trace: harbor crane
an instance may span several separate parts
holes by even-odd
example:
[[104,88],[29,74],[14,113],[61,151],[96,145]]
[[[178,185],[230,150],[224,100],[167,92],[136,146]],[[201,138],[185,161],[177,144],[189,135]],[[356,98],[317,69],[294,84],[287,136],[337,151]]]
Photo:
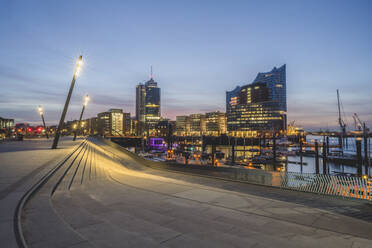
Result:
[[339,94],[339,90],[337,88],[337,92],[338,108],[338,112],[339,116],[338,120],[341,130],[342,135],[342,139],[344,139],[346,136],[346,124],[342,118],[341,113],[340,98]]
[[354,113],[353,116],[354,121],[355,125],[355,129],[358,131],[362,131],[362,127],[363,125],[358,115],[356,114],[358,113]]

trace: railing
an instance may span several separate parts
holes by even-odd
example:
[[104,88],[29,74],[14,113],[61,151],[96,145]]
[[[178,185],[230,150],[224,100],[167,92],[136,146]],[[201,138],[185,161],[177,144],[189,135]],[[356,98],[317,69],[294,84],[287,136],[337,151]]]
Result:
[[290,189],[327,195],[339,196],[344,197],[360,199],[372,201],[372,182],[367,179],[363,179],[358,177],[348,177],[342,176],[307,174],[303,174],[287,172],[281,174],[281,183],[280,187]]
[[[172,163],[159,162],[146,160],[139,156],[122,148],[121,150],[142,164],[155,169],[162,169],[197,174],[203,176],[235,181],[245,182],[255,184],[313,193],[325,195],[334,196],[364,200],[372,203],[372,181],[357,177],[351,177],[331,175],[299,173],[291,172],[273,172],[254,169],[249,169],[233,167],[229,168],[225,167],[219,167],[192,165],[187,165]],[[120,146],[109,141],[104,140],[105,144],[119,148]],[[120,157],[110,152],[113,158],[120,161]]]

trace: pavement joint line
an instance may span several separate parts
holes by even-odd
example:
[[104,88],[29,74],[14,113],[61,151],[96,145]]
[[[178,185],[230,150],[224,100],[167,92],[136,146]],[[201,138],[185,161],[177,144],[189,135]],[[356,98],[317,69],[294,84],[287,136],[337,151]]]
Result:
[[179,234],[178,234],[172,237],[160,242],[159,244],[163,244],[171,240],[172,240],[176,239],[184,234],[181,233]]
[[84,174],[88,159],[89,158],[91,157],[88,155],[91,155],[91,148],[92,150],[91,146],[89,146],[88,150],[89,148],[88,152],[85,162],[82,173],[80,184],[82,185],[83,183]]
[[70,189],[72,184],[75,177],[80,166],[81,162],[82,161],[87,150],[89,146],[88,144],[83,148],[85,148],[83,153],[77,165],[73,175],[68,186],[69,191]]
[[40,179],[26,191],[18,202],[14,212],[13,223],[13,229],[16,239],[17,244],[21,248],[27,248],[28,246],[25,239],[24,234],[22,230],[22,223],[21,225],[22,217],[22,212],[25,205],[32,197],[49,179],[75,152],[86,142],[82,141],[74,150],[63,159],[54,167],[50,170]]
[[76,156],[68,167],[64,172],[55,185],[52,190],[51,195],[52,197],[54,193],[55,192],[62,181],[74,163],[75,161],[78,157],[81,152],[85,147],[86,146],[86,142],[84,142],[80,150]]
[[71,244],[70,246],[85,242],[88,242],[90,245],[90,242],[82,235],[78,232],[66,221],[65,220],[58,212],[55,208],[53,202],[52,203],[52,199],[50,196],[49,201],[50,207],[51,207],[53,212],[54,212],[61,222],[63,222],[66,227],[72,232],[74,233],[82,239],[82,241],[80,241],[74,244]]
[[169,196],[180,199],[192,201],[202,204],[210,205],[216,207],[230,210],[231,211],[238,212],[247,215],[254,215],[275,220],[292,224],[294,224],[311,228],[318,230],[322,230],[331,232],[336,233],[342,235],[351,235],[351,236],[360,238],[368,240],[372,240],[372,237],[368,239],[359,235],[351,234],[343,232],[333,230],[328,228],[324,228],[316,227],[287,220],[279,218],[274,215],[269,216],[257,213],[251,212],[241,211],[243,210],[228,207],[215,204],[207,202],[203,202],[198,200],[186,198],[170,194],[159,192],[138,187],[124,183],[112,177],[111,173],[109,173],[109,178],[110,178],[115,182],[133,188],[143,191],[150,192],[163,195]]

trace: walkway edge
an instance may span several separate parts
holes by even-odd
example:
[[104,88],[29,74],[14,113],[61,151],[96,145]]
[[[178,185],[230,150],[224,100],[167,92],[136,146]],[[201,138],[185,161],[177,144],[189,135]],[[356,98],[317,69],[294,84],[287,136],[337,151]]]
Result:
[[86,142],[83,141],[69,154],[59,162],[56,166],[51,169],[34,184],[26,192],[21,198],[18,203],[15,210],[13,220],[14,233],[16,238],[17,243],[20,248],[28,248],[28,246],[25,239],[22,228],[22,224],[21,222],[23,209],[26,204],[31,198],[49,179],[75,152]]
[[172,166],[163,162],[158,162],[147,160],[140,156],[135,153],[128,150],[114,142],[103,138],[97,138],[107,145],[128,155],[139,162],[139,161],[143,162],[143,165],[156,170],[162,170],[177,173],[191,175],[200,177],[218,179],[218,180],[234,182],[246,184],[249,184],[266,187],[278,189],[289,191],[293,191],[300,192],[308,194],[321,195],[327,197],[349,201],[359,202],[362,203],[372,205],[372,201],[362,199],[345,197],[344,196],[330,195],[317,193],[313,192],[303,191],[293,188],[287,188],[279,187],[271,185],[267,185],[250,181],[246,181],[242,180],[210,175],[192,172],[192,168],[190,171],[185,171],[179,170],[172,168],[163,168],[164,166],[169,167]]

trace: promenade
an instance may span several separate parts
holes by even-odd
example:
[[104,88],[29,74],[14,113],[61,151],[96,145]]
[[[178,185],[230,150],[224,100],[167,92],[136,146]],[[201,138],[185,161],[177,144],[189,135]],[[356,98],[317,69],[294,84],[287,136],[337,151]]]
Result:
[[[63,140],[59,150],[49,150],[50,141],[41,140],[0,144],[0,219],[0,242],[7,247],[19,247],[24,241],[27,247],[372,247],[372,205],[364,202],[324,196],[197,176],[197,174],[185,173],[148,167],[126,151],[90,137],[87,141],[80,140],[75,142]],[[17,206],[27,190],[41,179],[43,175],[49,175],[45,182],[38,187],[20,210],[19,229],[22,235],[16,233],[14,217]]]
[[14,215],[17,205],[22,197],[30,187],[69,153],[72,151],[73,147],[82,141],[72,142],[70,138],[62,138],[60,144],[59,149],[55,150],[50,149],[53,140],[39,139],[26,140],[22,142],[13,141],[0,143],[0,242],[3,247],[17,247],[16,238],[14,234]]

